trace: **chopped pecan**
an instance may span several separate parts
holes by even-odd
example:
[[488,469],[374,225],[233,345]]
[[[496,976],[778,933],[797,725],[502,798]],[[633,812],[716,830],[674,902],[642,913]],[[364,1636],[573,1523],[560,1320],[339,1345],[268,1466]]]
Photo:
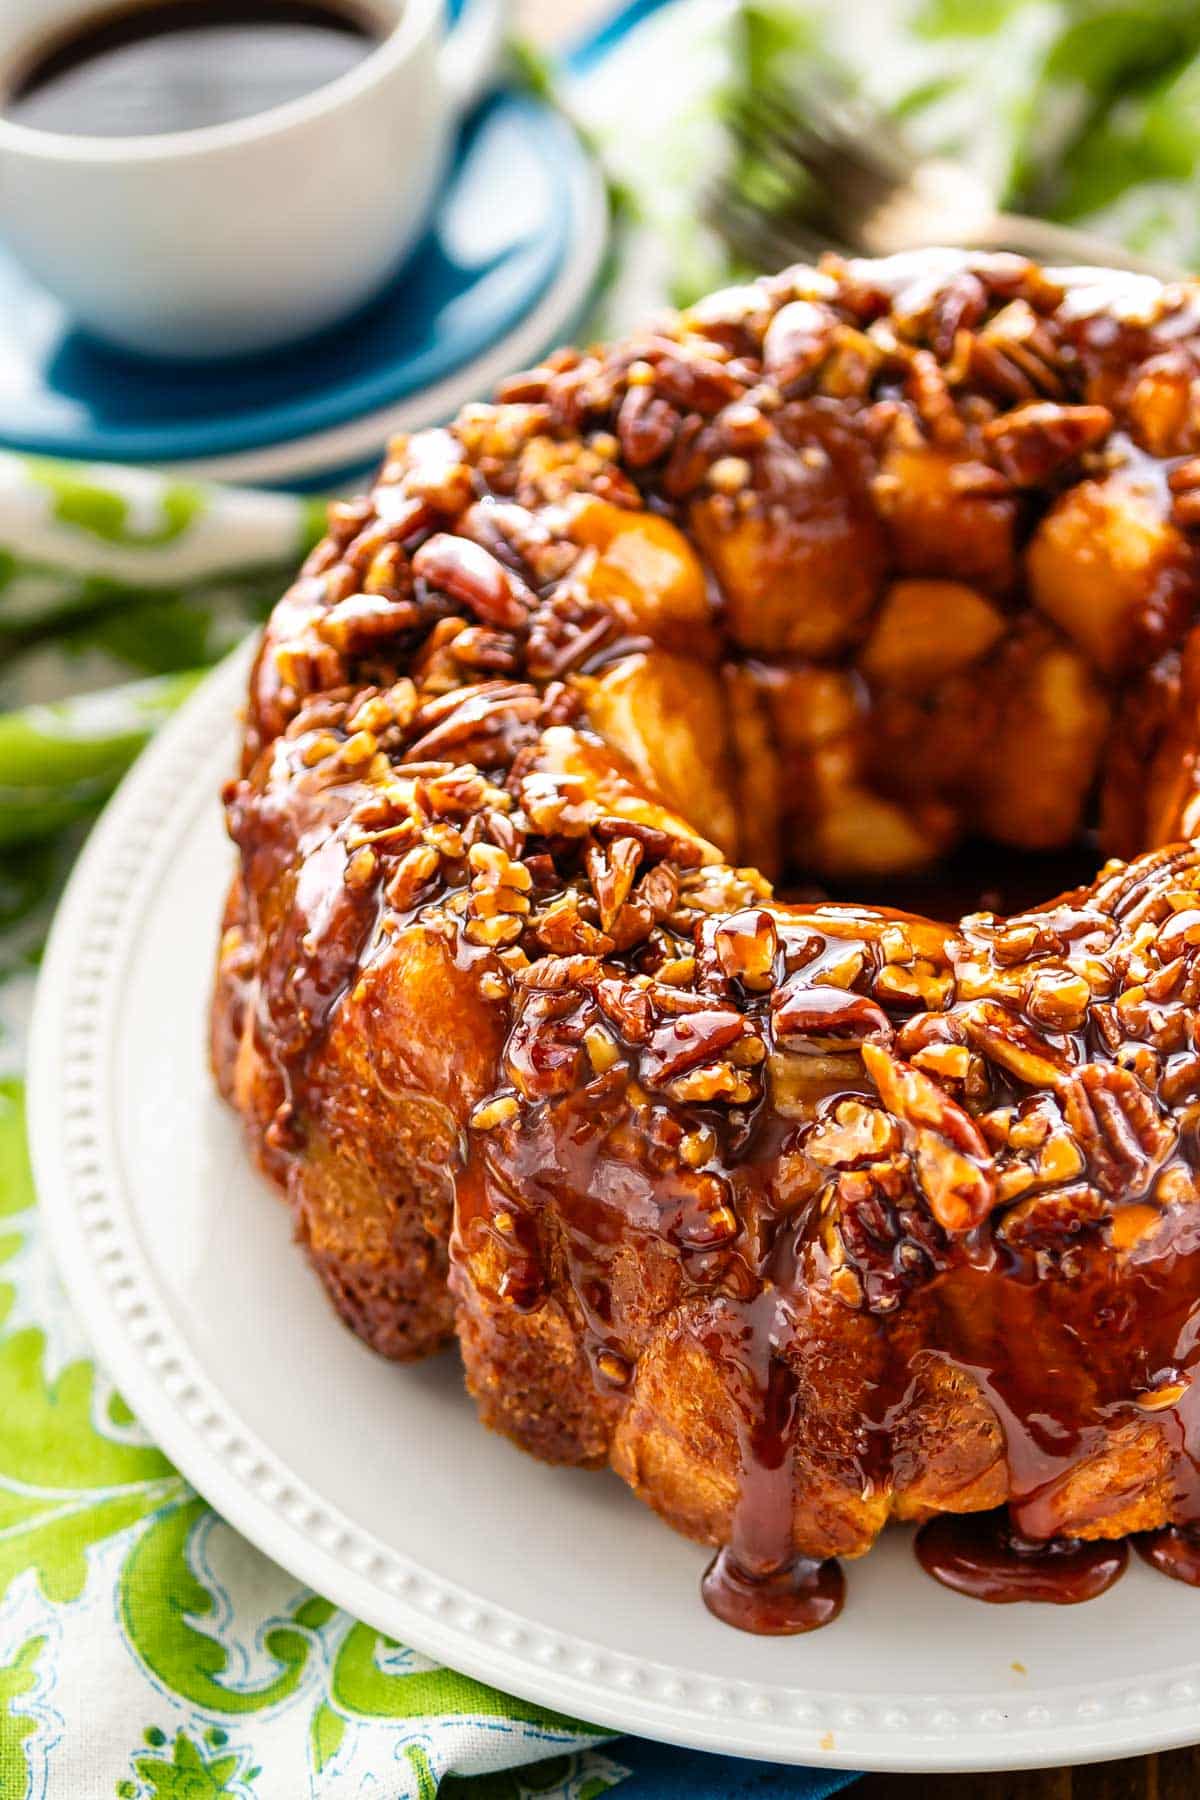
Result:
[[643,844],[635,837],[626,835],[615,839],[607,846],[592,844],[585,855],[588,876],[599,910],[601,927],[606,932],[610,932],[630,893],[643,856]]
[[649,385],[630,387],[622,400],[617,417],[617,433],[625,462],[631,469],[642,469],[660,460],[670,452],[680,424],[680,412],[667,400],[657,395]]
[[1194,457],[1172,470],[1168,477],[1168,483],[1172,496],[1170,519],[1182,531],[1193,531],[1200,527],[1200,457]]
[[1009,398],[1022,399],[1036,395],[1057,396],[1063,387],[1059,348],[1052,330],[1024,298],[1016,298],[980,326],[972,340],[971,375],[979,384]]
[[667,919],[677,908],[679,900],[679,876],[670,864],[660,863],[649,870],[639,881],[635,890],[635,897],[638,903],[647,908],[656,922]]
[[988,1059],[1030,1086],[1056,1088],[1073,1065],[1076,1058],[1068,1040],[1063,1046],[1052,1044],[1010,1009],[994,1001],[980,1000],[962,1006],[955,1011],[964,1026],[969,1042]]
[[877,1315],[896,1311],[906,1290],[933,1272],[945,1247],[945,1238],[913,1186],[907,1159],[885,1158],[837,1175],[822,1196],[822,1209],[834,1212],[837,1226],[831,1248],[849,1258],[858,1286],[831,1275],[832,1290],[845,1305],[863,1305]]
[[900,1126],[883,1107],[860,1099],[840,1100],[816,1122],[804,1141],[804,1153],[822,1168],[844,1169],[895,1154],[901,1147]]
[[684,410],[710,416],[741,395],[747,384],[737,364],[719,361],[691,344],[680,344],[664,336],[637,340],[633,346],[633,368],[640,362],[649,367],[655,392]]
[[747,989],[760,990],[772,985],[774,961],[778,946],[778,934],[771,915],[760,909],[744,909],[729,916],[715,927],[714,947],[722,972],[731,980],[740,980]]
[[797,975],[775,990],[771,999],[771,1016],[777,1041],[787,1048],[818,1054],[826,1050],[852,1047],[870,1040],[890,1039],[893,1030],[887,1015],[875,1002],[850,990],[822,985],[808,985]]
[[802,382],[817,369],[831,350],[838,316],[826,305],[806,300],[796,300],[784,305],[774,316],[765,333],[762,352],[764,370],[783,391]]
[[591,825],[592,834],[600,843],[610,843],[621,837],[633,838],[640,843],[648,860],[666,860],[674,863],[681,869],[699,868],[703,860],[703,847],[694,839],[670,833],[657,827],[617,816],[606,816],[595,819]]
[[987,1144],[974,1120],[931,1079],[911,1065],[901,1062],[879,1043],[867,1041],[862,1045],[863,1062],[887,1109],[899,1119],[909,1143],[920,1182],[935,1220],[948,1232],[964,1233],[984,1221],[996,1202],[995,1168]]
[[1103,1219],[1107,1211],[1105,1199],[1096,1188],[1085,1182],[1078,1182],[1052,1191],[1036,1194],[1019,1202],[1006,1212],[998,1228],[999,1235],[1007,1242],[1025,1248],[1044,1250],[1058,1249]]
[[545,1099],[569,1093],[581,1084],[585,1053],[583,1043],[587,1022],[584,1003],[569,986],[560,991],[530,991],[506,1044],[504,1060],[508,1077],[523,1096],[531,1100]]
[[1086,1157],[1093,1182],[1111,1199],[1132,1200],[1144,1195],[1157,1172],[1173,1152],[1179,1133],[1174,1121],[1164,1116],[1157,1102],[1132,1073],[1119,1066],[1092,1063],[1080,1068],[1062,1090],[1065,1116]]
[[710,1250],[731,1243],[741,1230],[730,1185],[722,1176],[710,1171],[673,1170],[664,1182],[658,1198],[662,1228],[669,1241],[685,1250]]
[[572,892],[561,896],[533,917],[530,927],[533,933],[548,950],[560,955],[583,952],[596,956],[608,954],[613,948],[613,940],[586,919],[580,909],[579,896]]
[[714,1062],[686,1071],[670,1082],[668,1092],[681,1103],[708,1104],[719,1101],[735,1105],[746,1104],[755,1097],[756,1087],[752,1078],[727,1062]]
[[666,1083],[698,1064],[708,1063],[743,1037],[746,1024],[740,1014],[732,1010],[711,1008],[704,1011],[668,1018],[653,1029],[641,1062],[642,1077],[653,1086]]
[[1076,1031],[1084,1024],[1092,990],[1083,977],[1069,969],[1044,965],[1035,971],[1027,988],[1026,1007],[1031,1020],[1055,1032]]
[[600,981],[596,988],[596,999],[605,1015],[617,1028],[627,1043],[638,1046],[645,1044],[649,1041],[654,1022],[652,1003],[645,987],[626,980],[609,978]]
[[1200,910],[1189,906],[1172,914],[1160,930],[1155,946],[1156,953],[1161,962],[1165,964],[1180,956],[1187,950],[1200,946]]
[[535,598],[521,578],[475,540],[439,532],[425,542],[413,556],[413,573],[474,611],[485,623],[506,630],[523,630]]
[[601,965],[595,956],[583,954],[546,956],[532,963],[520,973],[519,978],[523,986],[550,991],[559,991],[593,983],[600,977]]
[[468,504],[472,496],[472,477],[466,459],[463,445],[455,434],[443,428],[434,428],[416,433],[407,441],[406,462],[402,485],[404,497],[415,496],[446,514],[455,515]]
[[414,629],[422,620],[422,609],[413,602],[376,593],[354,593],[338,601],[318,622],[316,628],[322,638],[344,656],[357,655]]
[[1113,416],[1107,407],[1096,405],[1065,405],[1040,400],[1015,408],[984,425],[982,435],[1003,473],[1019,487],[1040,487],[1086,451],[1103,442],[1113,428]]
[[440,857],[437,850],[427,844],[419,844],[410,849],[401,857],[387,883],[385,893],[390,904],[401,911],[411,908],[423,888],[433,879],[440,866]]
[[512,761],[518,747],[534,740],[541,710],[541,698],[534,687],[520,683],[491,682],[462,687],[422,707],[413,723],[419,735],[406,751],[405,762],[447,755],[485,767],[496,767]]

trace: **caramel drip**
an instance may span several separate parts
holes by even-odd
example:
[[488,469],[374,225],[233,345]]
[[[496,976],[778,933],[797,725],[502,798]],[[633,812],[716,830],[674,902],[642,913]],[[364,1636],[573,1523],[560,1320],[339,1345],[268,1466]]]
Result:
[[1129,1561],[1126,1541],[1031,1540],[1021,1537],[1004,1512],[960,1515],[943,1514],[920,1528],[914,1550],[923,1569],[941,1584],[972,1598],[994,1604],[1025,1602],[1075,1604],[1098,1597],[1119,1580]]
[[1200,1586],[1200,1539],[1193,1528],[1167,1527],[1158,1531],[1134,1538],[1134,1544],[1138,1553],[1150,1566],[1163,1575],[1191,1586]]

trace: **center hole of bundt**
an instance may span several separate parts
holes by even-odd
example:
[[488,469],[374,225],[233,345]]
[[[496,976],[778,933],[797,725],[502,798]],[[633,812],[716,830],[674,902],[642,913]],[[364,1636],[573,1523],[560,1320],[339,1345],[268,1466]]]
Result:
[[923,869],[849,879],[814,881],[790,872],[776,885],[781,899],[800,903],[827,900],[893,908],[948,923],[979,910],[1011,916],[1073,889],[1091,883],[1104,859],[1094,831],[1081,831],[1071,843],[1059,850],[1040,852],[1015,850],[983,839],[970,839]]
[[[1100,864],[1181,834],[1165,776],[1189,682],[1178,651],[1196,606],[1196,552],[1175,521],[1165,471],[1118,430],[1097,444],[1105,408],[1031,403],[1003,421],[1028,454],[991,444],[992,463],[969,449],[898,436],[866,470],[815,416],[747,491],[694,502],[686,521],[718,604],[720,672],[674,683],[701,749],[692,795],[668,779],[669,795],[738,862],[761,866],[783,894],[885,904],[948,920],[974,910],[1017,911],[1093,879]],[[722,686],[733,804],[715,803],[722,779],[703,706],[704,681]]]

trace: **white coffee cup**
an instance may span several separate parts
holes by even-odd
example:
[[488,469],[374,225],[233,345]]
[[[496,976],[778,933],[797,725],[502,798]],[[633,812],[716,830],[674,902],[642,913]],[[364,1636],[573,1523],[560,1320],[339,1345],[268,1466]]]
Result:
[[[443,0],[369,0],[369,10],[393,26],[377,47],[346,74],[306,95],[236,122],[160,135],[120,137],[75,136],[22,126],[0,115],[0,232],[18,257],[82,325],[121,348],[192,359],[261,350],[301,338],[353,310],[380,289],[418,237],[445,164],[455,122],[495,66],[505,26],[508,0],[468,0],[463,16],[448,34],[443,27]],[[0,0],[0,95],[6,73],[25,67],[39,44],[104,7],[96,0]]]

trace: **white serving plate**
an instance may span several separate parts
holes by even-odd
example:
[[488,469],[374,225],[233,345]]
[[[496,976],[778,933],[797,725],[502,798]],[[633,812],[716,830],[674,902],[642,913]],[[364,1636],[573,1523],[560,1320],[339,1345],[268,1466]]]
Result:
[[140,761],[92,835],[57,919],[39,990],[32,1051],[31,1132],[39,1191],[67,1285],[107,1367],[142,1420],[195,1486],[263,1552],[354,1614],[431,1655],[520,1695],[615,1728],[730,1753],[817,1764],[901,1770],[1015,1768],[1143,1753],[1200,1738],[1200,1595],[1135,1564],[1111,1593],[1085,1607],[985,1606],[956,1597],[921,1575],[899,1530],[848,1572],[848,1603],[838,1623],[810,1637],[756,1640],[708,1616],[697,1593],[706,1552],[672,1535],[612,1477],[544,1468],[478,1427],[453,1354],[405,1370],[376,1359],[338,1323],[290,1238],[286,1209],[250,1168],[236,1122],[214,1095],[206,1066],[205,1011],[221,901],[231,865],[216,794],[233,763],[246,651],[218,669]]

